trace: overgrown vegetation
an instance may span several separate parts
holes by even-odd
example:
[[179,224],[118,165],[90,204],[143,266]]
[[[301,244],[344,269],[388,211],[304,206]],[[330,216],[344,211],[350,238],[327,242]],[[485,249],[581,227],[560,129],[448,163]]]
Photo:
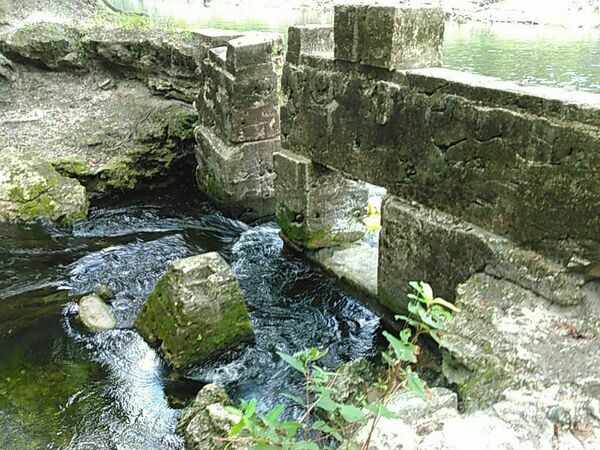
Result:
[[143,14],[128,12],[118,12],[108,11],[104,9],[97,9],[93,17],[94,23],[98,26],[111,26],[116,28],[120,28],[128,30],[147,30],[154,29],[166,31],[188,31],[192,26],[186,21],[166,16],[147,15]]
[[360,444],[360,450],[368,449],[372,434],[380,417],[394,418],[395,414],[385,407],[398,391],[407,390],[424,399],[430,395],[426,384],[414,370],[420,350],[418,339],[426,334],[437,341],[443,332],[445,323],[452,318],[452,311],[457,311],[455,306],[440,298],[434,296],[431,287],[425,282],[411,282],[414,294],[409,294],[408,315],[398,315],[395,319],[403,321],[408,325],[396,336],[384,330],[383,334],[389,345],[382,358],[386,368],[382,377],[375,385],[368,387],[363,394],[346,401],[338,400],[345,396],[336,386],[337,372],[330,372],[319,366],[318,361],[328,352],[314,348],[306,349],[293,355],[278,353],[285,362],[303,375],[305,391],[303,397],[286,394],[303,411],[296,420],[286,420],[286,405],[279,404],[264,415],[258,414],[256,400],[241,401],[240,408],[228,408],[230,412],[239,417],[239,422],[231,428],[227,442],[248,446],[257,450],[281,449],[286,450],[315,450],[334,447],[350,450],[359,448],[352,440],[354,433],[361,427],[368,425],[368,435],[366,441]]

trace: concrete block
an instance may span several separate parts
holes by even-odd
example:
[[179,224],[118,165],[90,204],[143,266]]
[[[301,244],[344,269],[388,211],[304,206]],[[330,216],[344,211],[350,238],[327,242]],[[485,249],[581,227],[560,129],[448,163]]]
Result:
[[437,66],[441,66],[441,50],[443,42],[444,24],[444,14],[442,8],[430,7],[403,7],[376,5],[335,5],[334,16],[335,59],[388,69],[419,68]]
[[575,305],[581,303],[586,297],[583,287],[585,283],[585,277],[570,272],[559,264],[532,251],[520,248],[511,241],[449,215],[413,204],[409,204],[391,194],[384,202],[382,208],[382,226],[380,237],[378,272],[378,293],[381,304],[395,313],[406,310],[407,302],[406,295],[411,292],[409,281],[427,281],[437,295],[450,300],[454,299],[457,286],[476,273],[487,273],[499,279],[508,280],[535,293],[556,304],[563,305]]
[[333,27],[328,25],[299,25],[288,28],[288,49],[286,57],[286,61],[293,64],[298,64],[302,54],[320,54],[333,52]]
[[196,178],[199,189],[229,215],[246,219],[255,219],[271,215],[275,212],[273,157],[273,153],[280,149],[279,139],[270,139],[233,145],[223,142],[209,127],[199,126],[195,131],[197,144],[195,154],[198,164],[196,171]]
[[250,70],[254,71],[264,66],[273,67],[273,56],[282,45],[282,39],[280,35],[269,33],[251,33],[235,39],[231,40],[227,43],[227,70],[233,74]]
[[366,228],[361,219],[368,200],[368,190],[366,184],[347,179],[340,173],[314,163],[307,159],[286,151],[274,154],[274,168],[276,173],[275,190],[277,200],[276,217],[284,235],[292,242],[300,247],[312,249],[330,247],[358,240],[364,235]]

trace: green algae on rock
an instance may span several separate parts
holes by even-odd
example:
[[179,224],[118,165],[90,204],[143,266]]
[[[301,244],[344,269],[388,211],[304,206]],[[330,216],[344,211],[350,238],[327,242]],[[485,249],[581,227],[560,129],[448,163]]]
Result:
[[11,221],[24,222],[42,220],[47,220],[65,225],[71,225],[75,220],[86,218],[89,205],[85,189],[77,180],[61,176],[48,162],[37,159],[30,155],[17,154],[13,149],[3,149],[2,154],[4,163],[0,170],[0,221]]
[[176,261],[173,263],[148,298],[135,322],[135,327],[151,345],[157,347],[168,362],[176,369],[184,369],[201,362],[239,343],[253,338],[253,332],[244,299],[234,272],[218,253],[212,252]]

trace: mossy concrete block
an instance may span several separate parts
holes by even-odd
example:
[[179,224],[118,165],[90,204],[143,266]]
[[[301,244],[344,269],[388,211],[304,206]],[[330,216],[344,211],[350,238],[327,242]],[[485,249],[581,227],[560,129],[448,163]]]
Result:
[[555,305],[530,290],[510,281],[482,273],[474,275],[458,287],[456,303],[460,310],[446,326],[440,344],[444,361],[443,369],[448,380],[458,385],[458,393],[467,411],[484,408],[499,400],[506,389],[524,389],[541,390],[555,385],[569,386],[597,398],[600,381],[600,338],[597,332],[600,319],[598,309],[594,304],[598,299],[587,299],[578,305]]
[[286,62],[294,64],[298,64],[301,59],[301,55],[331,53],[333,52],[333,27],[328,25],[297,25],[289,27],[288,32],[288,49],[286,55]]
[[[226,67],[229,72],[235,75],[250,70],[255,71],[264,66],[268,68],[272,68],[273,47],[281,44],[274,41],[274,35],[267,33],[251,33],[231,40],[227,42]],[[279,42],[282,38],[279,36]]]
[[89,204],[85,188],[77,180],[61,176],[50,163],[36,158],[29,154],[22,154],[13,149],[4,148],[0,152],[2,163],[0,170],[0,221],[14,221],[18,222],[39,221],[50,221],[65,225],[71,225],[75,220],[84,219],[87,215]]
[[174,261],[147,300],[135,321],[135,327],[151,346],[156,347],[170,365],[176,370],[188,368],[242,342],[253,339],[253,331],[244,299],[234,272],[218,253],[214,252]]
[[358,240],[365,234],[366,228],[362,221],[363,211],[366,206],[368,197],[368,189],[365,183],[356,182],[345,178],[341,173],[313,163],[307,159],[289,152],[284,151],[274,154],[274,166],[276,175],[275,190],[277,200],[276,217],[284,235],[293,243],[303,248],[314,249],[334,246]]
[[564,264],[587,266],[593,277],[600,261],[600,178],[595,175],[600,169],[600,95],[587,93],[583,96],[549,93],[541,95],[540,91],[499,82],[493,79],[437,68],[387,72],[375,68],[331,61],[307,55],[299,65],[287,64],[284,71],[283,88],[286,100],[282,108],[282,147],[351,176],[388,189],[392,194],[448,213],[513,240],[518,244],[549,256]]
[[196,179],[199,189],[228,214],[246,219],[255,219],[273,215],[275,208],[273,157],[273,153],[280,150],[280,143],[278,138],[243,143],[235,145],[223,142],[210,128],[199,126],[195,131],[197,144],[195,152],[197,162]]
[[441,52],[443,41],[445,15],[440,7],[405,7],[353,4],[355,5],[336,5],[334,11],[334,21],[335,59],[389,69],[432,67],[441,65]]
[[202,124],[208,127],[213,127],[216,134],[226,143],[239,143],[278,138],[280,131],[278,85],[278,73],[282,50],[282,40],[280,35],[272,33],[252,33],[229,41],[225,50],[221,48],[211,50],[208,57],[202,62],[200,88],[196,103]]

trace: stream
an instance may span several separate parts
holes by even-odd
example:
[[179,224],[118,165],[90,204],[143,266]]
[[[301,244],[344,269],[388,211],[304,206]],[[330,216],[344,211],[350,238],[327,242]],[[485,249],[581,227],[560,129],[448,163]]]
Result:
[[[283,392],[293,392],[301,385],[297,375],[276,356],[276,350],[292,353],[309,345],[330,349],[323,363],[332,368],[355,358],[374,356],[378,351],[379,319],[358,301],[342,291],[328,275],[285,248],[274,223],[250,225],[226,218],[202,200],[188,200],[199,196],[195,191],[147,195],[111,207],[93,207],[87,220],[68,230],[37,225],[21,226],[0,223],[0,449],[183,449],[182,439],[174,434],[179,409],[206,383],[217,380],[235,400],[257,398],[264,411],[282,400]],[[173,380],[161,359],[131,327],[142,304],[171,260],[216,250],[233,266],[245,294],[257,341],[193,369],[184,379]],[[77,308],[74,299],[105,282],[117,295],[111,306],[119,324],[117,329],[94,335],[83,330],[76,316]]]

